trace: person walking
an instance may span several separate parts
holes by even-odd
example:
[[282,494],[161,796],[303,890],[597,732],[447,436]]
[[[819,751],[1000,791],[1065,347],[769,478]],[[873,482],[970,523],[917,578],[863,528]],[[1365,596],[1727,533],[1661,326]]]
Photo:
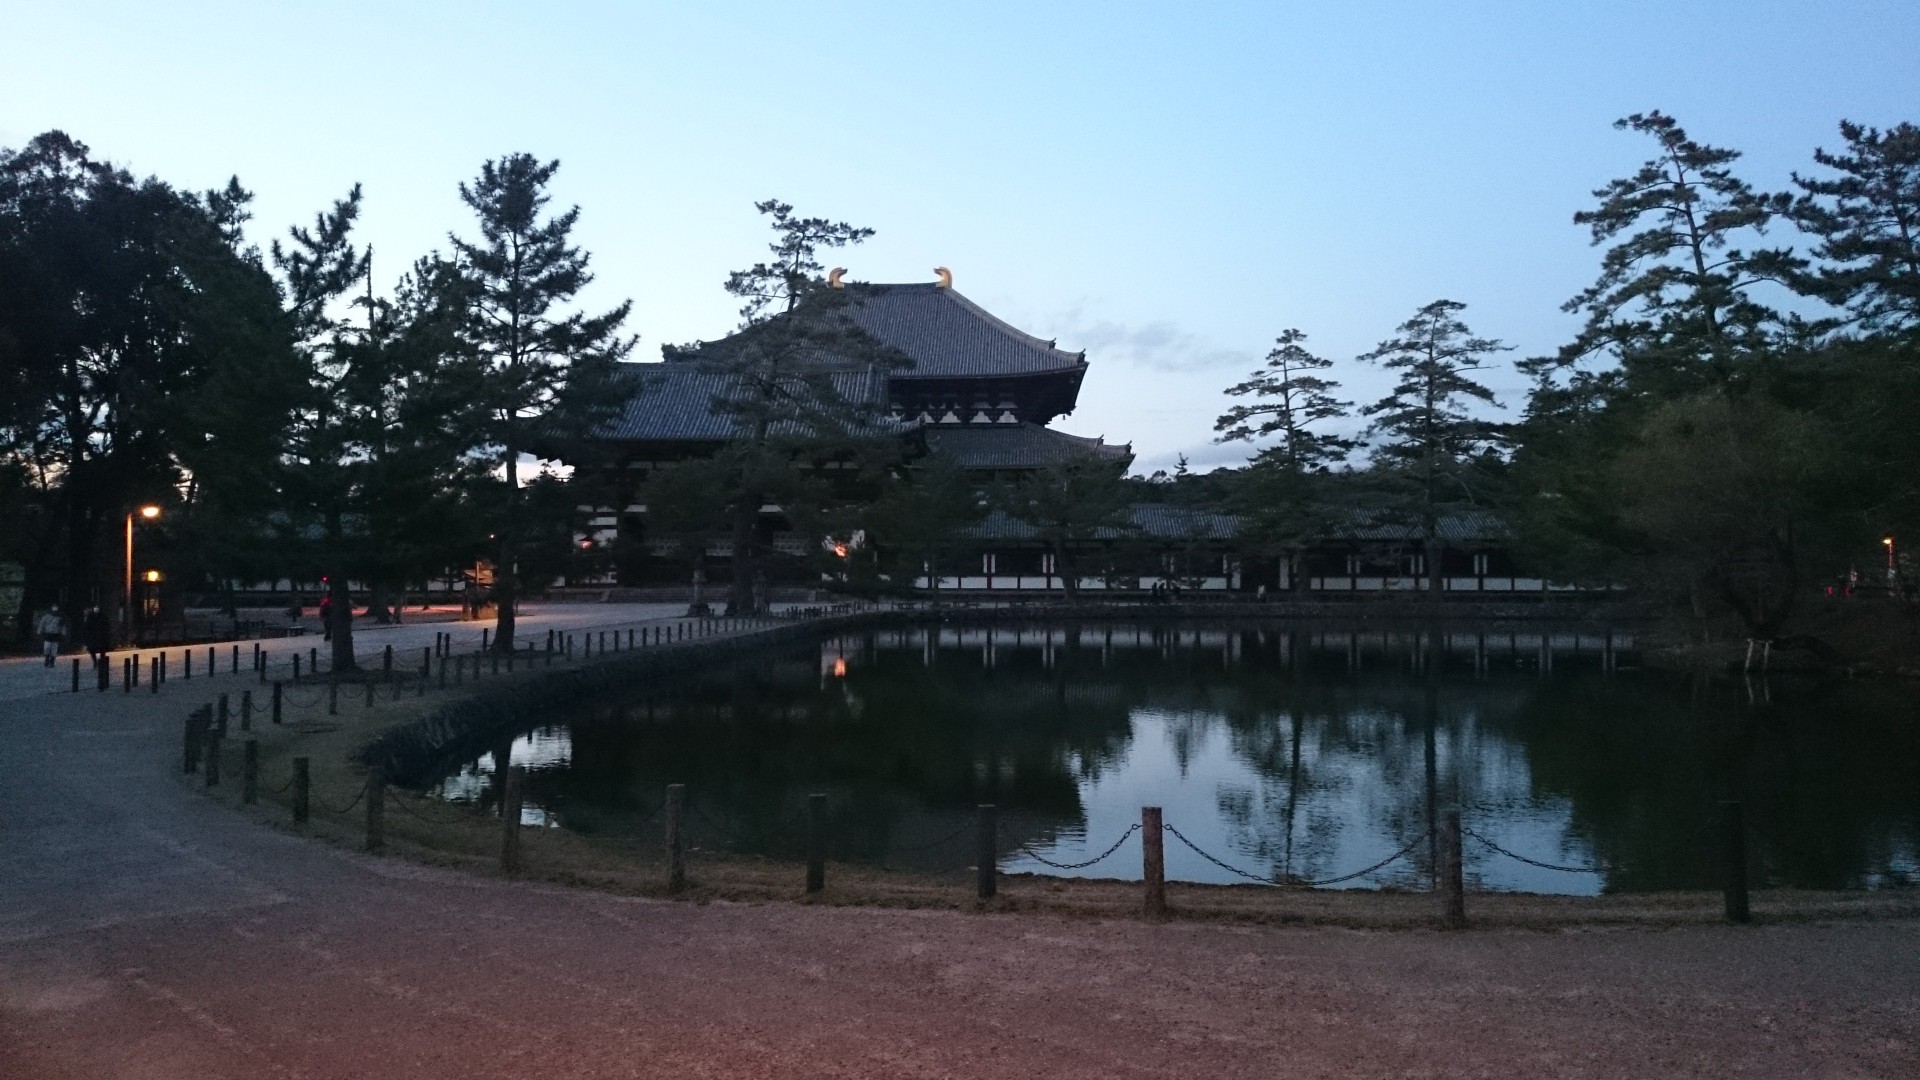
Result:
[[105,613],[97,604],[89,608],[85,614],[83,622],[83,631],[86,647],[95,666],[104,665],[107,661],[107,655],[111,649],[111,630]]
[[54,604],[39,618],[36,629],[42,641],[44,666],[50,668],[54,667],[63,640],[66,634],[66,624],[58,605]]

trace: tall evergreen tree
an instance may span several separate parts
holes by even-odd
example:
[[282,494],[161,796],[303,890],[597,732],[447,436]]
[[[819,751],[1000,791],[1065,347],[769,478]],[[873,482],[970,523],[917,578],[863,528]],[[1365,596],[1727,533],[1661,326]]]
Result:
[[891,447],[881,415],[885,407],[883,371],[905,364],[905,358],[876,342],[851,316],[866,291],[860,284],[834,285],[826,279],[819,251],[857,245],[873,235],[873,230],[823,218],[796,217],[790,205],[771,198],[755,204],[776,235],[769,248],[773,258],[730,274],[725,289],[742,301],[740,331],[723,342],[665,349],[669,361],[695,363],[721,377],[712,410],[733,420],[737,435],[715,458],[731,525],[732,574],[728,607],[735,612],[759,611],[765,604],[766,523],[760,519],[763,505],[782,505],[790,528],[803,525],[801,507],[821,500],[812,466],[830,460],[868,458]]
[[1361,411],[1374,418],[1368,433],[1377,440],[1372,449],[1376,469],[1393,482],[1395,514],[1417,527],[1424,551],[1430,590],[1437,594],[1442,587],[1440,520],[1446,513],[1465,507],[1484,507],[1488,502],[1486,458],[1502,443],[1502,426],[1471,411],[1474,402],[1499,408],[1493,392],[1470,375],[1486,367],[1490,357],[1509,348],[1495,339],[1476,337],[1458,315],[1467,305],[1444,299],[1427,304],[1361,360],[1376,363],[1400,376],[1391,393]]
[[1735,380],[1741,355],[1761,346],[1774,313],[1752,297],[1752,286],[1778,276],[1770,256],[1735,245],[1756,236],[1786,205],[1785,197],[1760,195],[1730,170],[1740,153],[1694,142],[1672,117],[1655,111],[1618,120],[1614,127],[1650,136],[1659,150],[1630,177],[1619,178],[1594,192],[1598,205],[1574,214],[1574,223],[1588,226],[1594,245],[1608,244],[1597,281],[1565,304],[1567,312],[1584,312],[1588,320],[1575,341],[1550,360],[1529,361],[1524,369],[1543,376],[1595,357],[1618,364],[1617,371],[1570,374],[1575,396],[1596,392],[1667,397]]
[[370,253],[354,244],[352,234],[363,196],[357,183],[344,198],[316,216],[312,228],[291,227],[286,244],[276,240],[270,248],[271,259],[281,276],[286,315],[307,375],[302,402],[288,431],[283,459],[284,547],[306,554],[280,570],[296,582],[317,568],[328,593],[331,671],[354,670],[351,579],[362,569],[368,546],[364,532],[367,418],[350,388],[373,379],[368,356],[355,349],[357,334],[340,305],[369,272]]
[[1351,404],[1333,396],[1339,384],[1323,376],[1333,363],[1308,351],[1304,332],[1289,328],[1280,335],[1263,368],[1224,392],[1231,396],[1254,398],[1252,402],[1233,406],[1215,421],[1218,442],[1275,440],[1258,452],[1239,488],[1246,497],[1234,503],[1246,523],[1246,535],[1291,561],[1290,582],[1299,583],[1298,552],[1302,540],[1327,523],[1326,472],[1345,458],[1356,442],[1327,429],[1326,425],[1350,416]]
[[557,424],[592,425],[594,388],[610,375],[612,365],[629,354],[634,340],[621,334],[631,301],[596,316],[569,309],[580,291],[593,280],[588,255],[570,242],[579,207],[548,217],[548,185],[560,166],[523,153],[485,162],[478,178],[459,187],[461,198],[476,215],[481,238],[475,242],[451,237],[470,302],[469,341],[490,372],[480,396],[487,413],[485,454],[502,475],[503,487],[495,520],[497,621],[493,647],[503,652],[514,648],[516,568],[524,523],[520,459],[560,436]]
[[1276,347],[1267,354],[1265,367],[1224,392],[1230,396],[1255,398],[1252,402],[1233,406],[1215,421],[1218,442],[1276,440],[1261,452],[1261,458],[1293,473],[1320,472],[1344,459],[1355,443],[1324,428],[1325,424],[1348,417],[1351,403],[1337,400],[1332,393],[1340,384],[1321,376],[1333,363],[1308,351],[1304,344],[1308,335],[1290,327],[1276,339]]
[[1905,122],[1883,131],[1843,120],[1839,129],[1847,147],[1842,152],[1814,151],[1815,161],[1838,175],[1807,177],[1794,173],[1794,182],[1803,192],[1790,209],[1793,220],[1818,242],[1811,252],[1818,265],[1798,280],[1809,292],[1847,311],[1856,325],[1868,331],[1920,329],[1920,128]]

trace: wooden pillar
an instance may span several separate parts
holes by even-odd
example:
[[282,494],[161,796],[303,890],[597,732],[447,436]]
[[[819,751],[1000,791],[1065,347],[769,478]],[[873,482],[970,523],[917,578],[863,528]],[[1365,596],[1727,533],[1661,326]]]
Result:
[[249,738],[244,741],[243,750],[242,803],[249,805],[256,804],[258,799],[259,746],[257,738]]
[[665,835],[668,860],[668,887],[670,892],[680,892],[686,887],[686,875],[684,845],[682,830],[685,789],[685,784],[671,784],[667,786],[664,811]]
[[1144,895],[1144,915],[1154,919],[1165,917],[1167,910],[1164,862],[1164,837],[1162,808],[1155,806],[1142,807],[1141,822]]
[[293,773],[292,796],[293,794],[292,815],[293,823],[297,826],[307,824],[310,814],[310,759],[306,757],[294,757],[292,761]]
[[1740,801],[1721,801],[1725,917],[1730,922],[1747,923],[1750,919],[1746,841],[1743,806]]
[[1467,922],[1464,907],[1463,856],[1460,810],[1456,807],[1447,807],[1440,814],[1438,838],[1439,865],[1437,869],[1442,895],[1441,922],[1448,929],[1463,929]]
[[816,893],[823,890],[825,881],[824,867],[827,844],[827,796],[823,793],[812,793],[808,800],[808,812],[806,886],[806,893]]
[[997,894],[997,809],[995,804],[979,804],[976,809],[976,886],[977,898],[981,900],[992,900]]
[[520,868],[520,830],[523,806],[525,766],[510,766],[506,773],[502,789],[502,827],[500,861],[501,871],[506,874],[516,874]]
[[369,770],[367,781],[365,829],[365,849],[370,853],[381,853],[384,848],[384,819],[386,780],[384,772],[378,765]]

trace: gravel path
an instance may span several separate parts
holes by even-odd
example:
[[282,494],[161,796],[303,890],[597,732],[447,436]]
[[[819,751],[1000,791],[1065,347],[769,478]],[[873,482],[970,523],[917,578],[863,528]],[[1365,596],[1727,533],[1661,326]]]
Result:
[[346,853],[254,825],[200,798],[171,775],[181,712],[216,688],[198,681],[190,692],[171,682],[159,695],[51,695],[0,701],[0,1078],[673,1077],[1890,1077],[1920,1077],[1920,927],[1909,921],[1645,931],[1398,933],[1248,928],[804,907],[679,904],[621,898],[475,877]]

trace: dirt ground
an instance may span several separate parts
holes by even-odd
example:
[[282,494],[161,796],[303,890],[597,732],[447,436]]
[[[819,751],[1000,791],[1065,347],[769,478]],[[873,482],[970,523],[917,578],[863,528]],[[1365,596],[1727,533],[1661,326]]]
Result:
[[[827,893],[801,903],[797,867],[695,856],[690,899],[660,899],[658,864],[584,857],[554,830],[525,830],[529,874],[558,882],[607,875],[603,890],[503,878],[488,869],[498,825],[450,826],[473,834],[466,850],[409,833],[397,808],[387,816],[395,858],[356,853],[355,815],[318,820],[312,837],[290,833],[275,803],[242,812],[229,805],[232,768],[213,799],[178,773],[183,715],[217,686],[249,686],[243,675],[150,695],[58,695],[0,704],[0,1078],[455,1077],[1154,1077],[1912,1077],[1920,1074],[1920,924],[1904,896],[1757,896],[1754,926],[1719,924],[1716,898],[1470,898],[1474,929],[1454,934],[1427,929],[1427,896],[1175,888],[1175,920],[1140,919],[1137,885],[1008,878],[1003,901],[978,911],[961,880],[867,875],[831,866]],[[273,738],[306,745],[328,785],[353,783],[350,769],[319,768],[322,746],[351,741],[345,721],[312,719]]]

